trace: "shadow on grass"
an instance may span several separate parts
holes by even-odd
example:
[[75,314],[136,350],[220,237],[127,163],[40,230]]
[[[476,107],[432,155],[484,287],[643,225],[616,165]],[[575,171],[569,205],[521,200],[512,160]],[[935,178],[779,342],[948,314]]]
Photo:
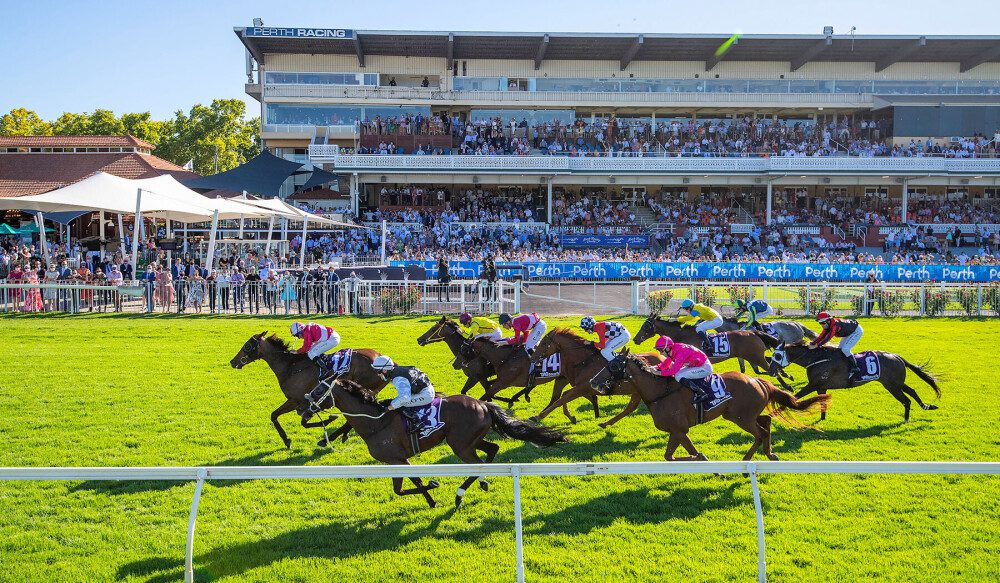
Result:
[[[386,551],[401,550],[427,536],[449,539],[463,544],[476,544],[499,532],[513,535],[514,525],[509,517],[490,517],[470,528],[463,528],[460,523],[450,532],[439,527],[456,512],[453,508],[439,514],[424,526],[412,527],[419,519],[410,514],[402,515],[383,521],[359,520],[352,523],[327,523],[282,533],[270,538],[216,548],[195,558],[195,579],[207,580],[241,576],[253,570],[278,562],[297,559],[345,559]],[[705,512],[750,504],[750,497],[738,497],[735,492],[742,484],[734,483],[722,488],[695,488],[674,490],[665,496],[659,496],[644,488],[612,493],[548,514],[529,517],[524,523],[526,533],[539,536],[557,533],[572,535],[586,534],[622,520],[634,525],[656,524],[671,520],[690,520]],[[183,565],[180,560],[159,557],[132,562],[119,567],[117,578],[144,578],[147,583],[165,583],[182,578]]]
[[[823,430],[822,423],[802,429],[797,430],[784,428],[779,429],[773,426],[772,431],[772,439],[774,443],[775,453],[779,454],[783,451],[799,451],[804,443],[811,441],[844,441],[881,436],[888,431],[901,427],[905,425],[901,422],[894,424],[885,424],[868,427],[847,429]],[[744,432],[733,432],[719,439],[716,443],[722,445],[750,445],[753,439],[750,435]]]

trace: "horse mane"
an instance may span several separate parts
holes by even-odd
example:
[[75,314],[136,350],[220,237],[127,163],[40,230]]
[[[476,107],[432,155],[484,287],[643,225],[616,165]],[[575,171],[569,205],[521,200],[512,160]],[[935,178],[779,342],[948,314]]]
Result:
[[555,327],[551,333],[575,340],[582,345],[589,345],[594,344],[592,341],[579,335],[576,331],[569,327]]
[[367,391],[359,384],[353,381],[345,379],[337,379],[334,383],[344,389],[344,391],[359,399],[365,403],[372,405],[379,406],[379,403],[377,399],[374,395]]
[[285,352],[292,352],[291,346],[289,342],[281,338],[276,334],[272,334],[264,338],[262,338],[272,346],[281,350]]

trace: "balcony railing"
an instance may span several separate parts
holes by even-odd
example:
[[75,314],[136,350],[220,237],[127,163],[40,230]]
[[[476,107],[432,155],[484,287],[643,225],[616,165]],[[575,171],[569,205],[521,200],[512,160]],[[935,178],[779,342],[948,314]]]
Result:
[[644,172],[683,173],[739,173],[743,174],[798,173],[808,174],[853,172],[874,173],[1000,174],[1000,158],[969,159],[869,157],[800,157],[740,158],[654,157],[487,156],[379,155],[339,154],[337,146],[311,145],[308,153],[314,163],[332,164],[336,171],[450,171],[568,173],[584,174],[598,172],[615,173]]

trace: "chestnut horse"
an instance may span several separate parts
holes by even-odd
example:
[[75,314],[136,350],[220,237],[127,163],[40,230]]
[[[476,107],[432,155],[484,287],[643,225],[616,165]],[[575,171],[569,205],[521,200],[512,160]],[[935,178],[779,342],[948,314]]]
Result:
[[[467,463],[483,463],[476,450],[481,451],[486,455],[485,463],[492,462],[500,447],[484,438],[491,429],[503,436],[527,442],[539,447],[548,447],[567,440],[560,432],[510,416],[496,404],[483,402],[466,395],[441,396],[440,417],[444,427],[418,440],[418,450],[414,452],[403,416],[400,411],[389,411],[368,391],[351,381],[339,380],[316,387],[307,397],[313,410],[320,410],[335,406],[348,418],[348,423],[364,440],[372,457],[389,465],[408,465],[408,459],[445,441],[458,458]],[[409,478],[416,488],[402,490],[403,478],[393,478],[394,492],[398,495],[422,494],[432,509],[437,504],[428,491],[438,487],[437,482],[431,481],[426,487],[419,478]],[[483,490],[488,490],[488,483],[476,475],[466,479],[456,491],[455,502],[456,507],[461,505],[467,488],[478,479]]]
[[[569,328],[556,328],[546,334],[536,347],[532,355],[532,360],[536,366],[543,360],[558,352],[561,356],[562,373],[569,379],[572,388],[561,395],[559,399],[552,402],[532,419],[541,420],[557,407],[561,405],[565,408],[570,401],[580,397],[594,399],[599,393],[590,387],[589,381],[609,364],[593,342],[578,335]],[[636,393],[629,393],[631,397],[630,401],[620,413],[611,419],[598,424],[603,428],[609,427],[636,410],[641,402],[641,398]],[[649,365],[654,366],[664,359],[657,352],[638,355]],[[627,394],[611,392],[607,394]]]
[[[695,448],[688,435],[689,428],[697,424],[697,411],[692,402],[692,391],[671,377],[663,377],[637,357],[629,355],[627,348],[605,369],[591,380],[591,387],[597,389],[612,379],[612,371],[624,379],[614,382],[639,395],[647,405],[656,428],[670,433],[664,457],[668,461],[706,460],[707,458]],[[771,449],[771,416],[762,414],[765,408],[784,419],[791,426],[802,427],[795,419],[779,410],[775,405],[797,411],[805,411],[817,406],[825,410],[830,395],[820,395],[800,401],[791,394],[775,387],[770,382],[734,371],[721,374],[732,398],[717,407],[704,412],[704,423],[723,416],[754,437],[754,443],[744,456],[743,461],[749,461],[763,444],[765,456],[772,460],[778,459]],[[679,445],[690,454],[685,458],[674,458],[673,455]]]
[[[739,359],[741,372],[746,372],[742,362],[748,362],[756,374],[769,374],[770,367],[765,351],[777,347],[779,343],[777,338],[755,330],[733,330],[725,333],[730,345],[729,357],[713,357],[709,355],[712,362],[720,362],[733,358]],[[663,319],[654,313],[646,319],[633,339],[634,344],[638,345],[656,335],[668,336],[675,341],[698,347],[702,344],[701,338],[693,326],[684,326],[675,319]],[[785,375],[779,369],[774,376]]]
[[[312,414],[308,412],[305,396],[316,387],[319,381],[319,366],[306,355],[291,351],[287,342],[274,335],[267,336],[266,332],[251,336],[229,363],[236,369],[262,358],[271,368],[278,380],[280,389],[287,400],[271,413],[271,420],[286,448],[290,448],[291,442],[277,418],[294,410],[302,416],[302,427],[325,427],[337,417],[333,415],[319,422],[309,422]],[[354,382],[376,395],[387,384],[371,367],[372,362],[380,353],[370,349],[355,349],[349,369],[340,377]],[[342,436],[346,439],[351,425],[347,424],[325,437],[320,442]]]
[[[509,387],[528,387],[528,375],[532,362],[523,346],[499,345],[488,339],[478,339],[471,341],[474,352],[486,360],[497,373],[497,377],[492,381],[491,386],[483,398],[484,401],[491,401],[499,391]],[[553,393],[547,408],[551,407],[560,397],[564,388],[569,381],[562,375],[555,377],[537,378],[535,386],[554,381]],[[595,418],[600,418],[600,411],[596,395],[585,395],[593,406]],[[512,401],[516,402],[521,395],[527,396],[533,388],[526,388],[513,396]],[[563,412],[572,423],[576,423],[576,419],[569,411],[568,407],[563,403]]]

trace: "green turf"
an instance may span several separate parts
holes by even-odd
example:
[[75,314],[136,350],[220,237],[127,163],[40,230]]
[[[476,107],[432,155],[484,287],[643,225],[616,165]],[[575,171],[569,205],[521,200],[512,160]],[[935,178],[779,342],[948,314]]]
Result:
[[[20,316],[0,318],[0,466],[125,466],[373,463],[359,437],[326,451],[313,447],[318,431],[300,428],[293,416],[283,418],[294,444],[284,451],[267,415],[282,399],[270,370],[260,362],[238,372],[227,363],[250,334],[266,329],[286,332],[289,319],[104,316]],[[438,509],[429,509],[419,497],[396,498],[388,480],[214,482],[207,484],[199,516],[195,560],[198,581],[511,581],[514,573],[511,481],[494,477],[490,493],[471,488],[460,511],[449,508],[458,479],[442,479]],[[998,580],[1000,571],[1000,478],[974,477],[763,476],[762,481],[770,576],[774,581],[829,580]],[[755,530],[749,482],[739,477],[655,477],[526,478],[523,484],[528,580],[575,581],[752,580],[755,572]],[[861,346],[899,352],[916,363],[932,358],[945,392],[938,411],[914,410],[911,423],[902,425],[902,407],[877,384],[837,393],[822,431],[793,431],[776,424],[775,451],[785,460],[998,460],[1000,403],[994,381],[1000,321],[869,320]],[[0,483],[0,581],[175,581],[181,578],[187,512],[193,490],[192,483]],[[572,443],[549,451],[502,439],[498,462],[661,460],[666,438],[652,426],[645,408],[607,431],[597,428],[588,405],[578,404],[579,423],[573,427],[557,412],[546,421],[567,430]],[[348,346],[375,348],[426,370],[439,391],[455,392],[462,382],[441,344],[420,348],[415,341],[432,319],[339,319],[332,320]],[[739,460],[751,440],[731,423],[719,422],[692,430],[693,441],[713,460]],[[543,386],[531,404],[517,404],[515,414],[527,417],[548,400]],[[425,463],[456,461],[441,447],[417,458]],[[620,412],[625,398],[605,400],[604,414]],[[913,380],[922,397],[933,398],[929,388]],[[626,320],[634,332],[639,320]]]

